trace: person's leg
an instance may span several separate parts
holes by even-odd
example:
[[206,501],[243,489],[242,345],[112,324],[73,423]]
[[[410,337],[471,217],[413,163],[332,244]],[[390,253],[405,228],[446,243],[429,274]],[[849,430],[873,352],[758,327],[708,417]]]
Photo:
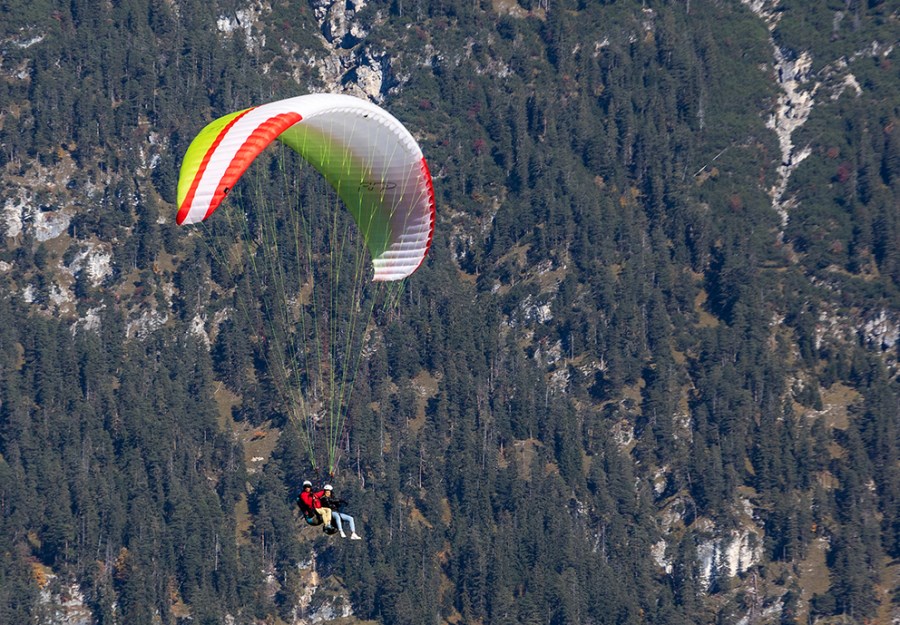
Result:
[[334,511],[332,515],[339,532],[342,538],[346,537],[343,529],[342,522],[342,515],[340,512]]
[[316,510],[321,514],[324,524],[327,525],[331,524],[332,516],[332,510],[326,507],[323,507]]
[[353,540],[361,540],[361,537],[356,534],[355,525],[355,521],[353,517],[344,513],[343,516],[344,520],[348,522],[351,530],[350,537]]

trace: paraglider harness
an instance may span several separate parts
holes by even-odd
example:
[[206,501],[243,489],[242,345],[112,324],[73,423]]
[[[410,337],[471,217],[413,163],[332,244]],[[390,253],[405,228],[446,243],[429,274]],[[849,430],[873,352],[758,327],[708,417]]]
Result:
[[[298,494],[296,501],[298,507],[308,525],[313,526],[318,526],[323,524],[323,520],[320,514],[304,502],[302,497]],[[333,517],[331,524],[323,528],[324,532],[329,535],[336,533],[337,529]]]

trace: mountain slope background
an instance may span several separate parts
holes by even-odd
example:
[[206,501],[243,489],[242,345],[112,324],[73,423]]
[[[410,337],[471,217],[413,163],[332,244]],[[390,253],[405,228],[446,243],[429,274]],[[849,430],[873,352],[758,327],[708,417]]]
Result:
[[[177,623],[381,622],[386,623],[891,623],[899,617],[900,504],[898,351],[900,342],[900,82],[896,55],[900,16],[892,2],[774,0],[661,2],[258,1],[126,0],[111,2],[3,1],[0,5],[0,188],[5,230],[0,245],[0,622]],[[190,138],[210,119],[255,103],[321,90],[350,92],[382,103],[419,138],[434,174],[438,211],[434,247],[425,265],[408,281],[397,314],[383,320],[354,385],[345,463],[336,479],[366,537],[360,544],[328,540],[298,523],[291,497],[309,470],[292,427],[267,383],[256,331],[233,313],[242,294],[196,234],[174,226],[177,167]],[[308,171],[300,185],[328,193]]]

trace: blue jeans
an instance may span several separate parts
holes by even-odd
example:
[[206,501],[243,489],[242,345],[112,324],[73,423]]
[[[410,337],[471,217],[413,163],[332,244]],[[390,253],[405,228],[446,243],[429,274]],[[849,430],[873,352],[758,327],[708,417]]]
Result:
[[355,522],[353,517],[347,514],[335,511],[333,511],[332,516],[336,524],[339,531],[343,532],[342,520],[349,522],[350,532],[355,534]]

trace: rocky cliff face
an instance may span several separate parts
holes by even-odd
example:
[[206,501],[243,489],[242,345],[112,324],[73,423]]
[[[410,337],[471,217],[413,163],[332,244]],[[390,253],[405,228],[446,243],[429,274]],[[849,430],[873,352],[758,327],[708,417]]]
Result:
[[[324,86],[324,91],[346,93],[381,103],[396,81],[391,71],[390,57],[386,51],[376,49],[366,41],[367,31],[359,15],[366,5],[365,0],[347,2],[324,0],[314,0],[310,5],[318,25],[318,37],[326,53],[322,58],[287,41],[280,42],[288,56],[287,63],[314,68]],[[218,32],[225,38],[239,37],[244,41],[248,52],[257,54],[266,44],[265,23],[272,10],[270,2],[256,1],[229,14],[220,15],[217,20]],[[299,84],[302,90],[322,90],[321,86]],[[302,84],[301,72],[297,72],[295,79]],[[264,71],[271,72],[271,67],[265,66]],[[376,22],[382,18],[376,14]]]
[[338,0],[314,0],[313,5],[315,14],[320,26],[322,39],[329,55],[317,65],[328,91],[339,91],[366,98],[378,103],[383,102],[385,97],[396,81],[396,77],[392,74],[390,57],[386,51],[374,49],[366,40],[367,32],[358,15],[366,6],[365,1],[345,2]]

